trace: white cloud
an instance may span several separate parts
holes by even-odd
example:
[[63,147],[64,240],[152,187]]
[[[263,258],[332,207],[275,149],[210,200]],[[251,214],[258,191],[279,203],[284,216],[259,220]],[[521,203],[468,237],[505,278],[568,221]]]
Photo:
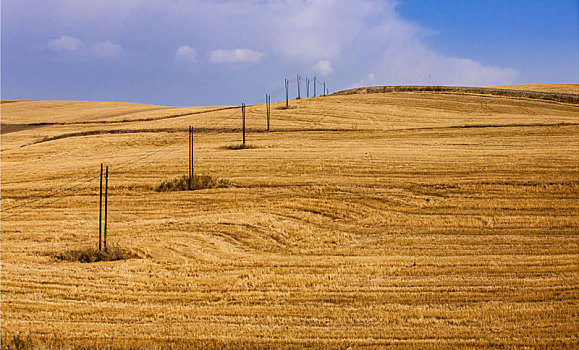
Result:
[[110,41],[106,41],[97,44],[93,46],[93,52],[96,56],[104,58],[114,58],[118,56],[123,50],[121,46]]
[[351,85],[350,88],[359,87],[364,87],[371,86],[376,84],[376,78],[374,73],[369,73],[365,78]]
[[179,47],[175,55],[175,59],[180,61],[189,62],[195,62],[197,59],[197,51],[193,48],[189,46],[185,45]]
[[461,58],[448,57],[428,49],[420,41],[412,44],[394,45],[387,49],[375,63],[373,68],[378,79],[386,85],[404,84],[417,85],[448,85],[481,86],[507,84],[515,80],[518,75],[518,71],[508,68],[504,68],[485,66],[473,60]]
[[[429,41],[439,28],[425,28],[402,17],[397,7],[401,0],[357,0],[354,7],[351,0],[254,0],[248,1],[226,0],[213,1],[209,0],[142,0],[81,2],[74,0],[44,0],[55,6],[44,6],[38,20],[42,19],[47,11],[60,21],[79,31],[89,28],[111,41],[92,46],[70,36],[52,40],[49,46],[54,51],[79,50],[82,54],[113,58],[123,53],[123,48],[113,42],[125,42],[138,50],[142,59],[148,62],[159,62],[166,59],[167,47],[174,56],[168,58],[183,62],[198,62],[204,59],[211,63],[261,63],[267,53],[267,62],[260,66],[263,81],[291,73],[330,75],[332,87],[346,88],[353,84],[429,84],[442,85],[484,85],[507,84],[515,81],[519,73],[511,68],[484,64],[475,57],[462,57],[434,49]],[[219,73],[218,67],[207,68],[207,74]],[[195,48],[182,44],[194,41]],[[214,48],[238,48],[210,51]],[[146,40],[147,45],[139,45]]]
[[324,76],[326,76],[332,73],[333,71],[332,65],[331,61],[327,60],[323,60],[316,63],[313,68],[314,71],[319,73]]
[[65,35],[57,39],[49,40],[48,45],[52,50],[57,51],[73,51],[78,49],[82,44],[81,40],[74,37]]
[[264,54],[260,52],[247,49],[241,49],[237,49],[227,50],[217,50],[209,52],[209,61],[213,63],[257,63],[263,58]]

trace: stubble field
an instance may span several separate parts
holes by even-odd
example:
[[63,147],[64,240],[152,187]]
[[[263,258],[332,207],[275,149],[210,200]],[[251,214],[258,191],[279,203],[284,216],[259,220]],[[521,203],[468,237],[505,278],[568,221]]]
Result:
[[[428,92],[397,92],[380,94],[331,96],[290,101],[290,110],[274,103],[270,132],[265,132],[265,105],[248,106],[248,149],[227,149],[240,143],[240,109],[218,107],[178,108],[112,103],[16,101],[2,104],[2,149],[1,324],[3,348],[19,340],[31,347],[190,348],[368,348],[547,347],[574,348],[579,346],[579,138],[579,105],[520,98]],[[98,245],[98,199],[100,162],[110,167],[108,241],[137,253],[139,258],[119,261],[88,263],[57,261],[55,254]],[[195,127],[195,172],[229,180],[229,188],[182,192],[157,192],[153,188],[165,180],[188,174],[187,126]]]

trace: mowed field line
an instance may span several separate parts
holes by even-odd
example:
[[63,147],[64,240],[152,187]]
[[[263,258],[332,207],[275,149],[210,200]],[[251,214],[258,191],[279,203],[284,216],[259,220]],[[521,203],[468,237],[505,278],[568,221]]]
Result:
[[[2,152],[1,304],[3,345],[17,335],[36,347],[85,346],[123,348],[340,348],[575,347],[579,318],[576,308],[579,299],[579,182],[577,178],[579,117],[576,106],[536,101],[406,92],[402,93],[336,96],[290,101],[290,110],[271,109],[276,132],[262,132],[264,106],[251,106],[249,149],[231,150],[226,147],[240,143],[238,132],[213,132],[220,128],[239,129],[238,111],[146,122],[148,128],[187,130],[188,125],[217,124],[195,136],[195,173],[229,179],[231,187],[188,192],[155,192],[155,185],[187,173],[187,137],[178,133],[137,132],[146,125],[134,122],[125,133],[63,138]],[[55,253],[97,245],[98,233],[98,180],[60,200],[32,210],[4,209],[46,194],[98,169],[101,162],[110,164],[108,242],[134,251],[140,258],[111,262],[87,263],[57,261]],[[94,131],[91,125],[44,127],[2,135],[6,146],[65,133]]]

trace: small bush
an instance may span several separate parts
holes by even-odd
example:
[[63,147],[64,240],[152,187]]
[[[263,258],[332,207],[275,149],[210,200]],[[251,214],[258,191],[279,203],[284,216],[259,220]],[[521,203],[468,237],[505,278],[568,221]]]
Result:
[[164,181],[154,189],[159,192],[172,191],[177,191],[196,190],[216,188],[225,188],[230,186],[229,182],[227,180],[214,178],[214,177],[206,175],[194,175],[190,182],[189,180],[189,176],[184,176],[171,180]]
[[294,106],[286,106],[285,104],[277,107],[275,108],[278,110],[282,110],[295,109],[298,107]]
[[233,145],[225,146],[224,148],[229,150],[233,150],[250,149],[254,149],[258,147],[249,145],[246,144],[237,144]]
[[24,349],[29,349],[33,348],[33,343],[29,334],[26,338],[20,333],[16,334],[9,336],[3,334],[1,343],[2,345],[2,349],[13,349],[17,350]]
[[80,250],[73,250],[60,253],[56,255],[57,260],[88,263],[103,261],[112,261],[139,258],[139,256],[131,251],[122,248],[114,245],[104,250],[99,250],[96,248],[91,248]]

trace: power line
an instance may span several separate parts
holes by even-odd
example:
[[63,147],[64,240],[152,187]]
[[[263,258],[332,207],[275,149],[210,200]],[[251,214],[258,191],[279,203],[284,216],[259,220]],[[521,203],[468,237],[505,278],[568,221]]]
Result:
[[[59,197],[51,201],[32,207],[27,210],[11,214],[12,215],[5,216],[5,219],[15,216],[24,214],[36,209],[39,209],[66,198],[70,197],[72,195],[66,195],[62,197]],[[96,176],[88,180],[68,188],[67,191],[74,191],[76,192],[89,186],[84,184],[86,184],[98,178],[100,175]],[[44,197],[34,200],[25,204],[29,204],[43,200],[54,196],[55,195]],[[22,205],[18,205],[8,209],[12,209],[18,207],[22,207]],[[76,190],[80,185],[86,185]],[[57,193],[64,193],[62,191]]]
[[[3,208],[2,212],[24,207],[28,207],[32,204],[54,197],[60,194],[65,194],[68,192],[76,192],[80,189],[86,188],[88,186],[79,187],[85,185],[99,177],[97,176],[87,175],[76,180],[81,182],[71,186],[63,185],[40,197],[16,204],[7,208]],[[222,118],[218,118],[208,125],[212,128],[220,124],[224,126],[224,122],[238,117],[238,108],[242,108],[242,106],[231,106],[233,107],[221,108],[208,111],[188,113],[179,116],[185,116],[199,114],[203,114],[221,111],[228,109],[234,109],[234,112]],[[121,163],[115,168],[119,170],[127,167],[142,160],[152,156],[176,144],[182,140],[177,139],[176,140],[160,148],[138,156]],[[72,194],[59,197],[51,201],[35,206],[31,207],[27,210],[15,213],[4,217],[8,218],[26,213],[32,210],[39,209],[73,195]],[[278,88],[269,96],[276,97],[283,93],[284,88]],[[286,84],[294,84],[293,80],[286,79]],[[256,105],[262,100],[260,99],[253,105]],[[299,83],[299,78],[296,78],[296,83]]]
[[[26,202],[20,203],[7,208],[3,208],[3,211],[11,210],[17,208],[31,204],[42,200],[48,198],[52,197],[55,195],[72,190],[77,187],[83,184],[87,183],[91,181],[97,177],[91,177],[91,178],[85,181],[75,185],[70,186],[66,188],[61,188],[68,185],[65,185],[61,186],[50,193],[43,196],[39,198],[33,199]],[[86,176],[76,180],[78,181],[87,178],[87,176]]]

